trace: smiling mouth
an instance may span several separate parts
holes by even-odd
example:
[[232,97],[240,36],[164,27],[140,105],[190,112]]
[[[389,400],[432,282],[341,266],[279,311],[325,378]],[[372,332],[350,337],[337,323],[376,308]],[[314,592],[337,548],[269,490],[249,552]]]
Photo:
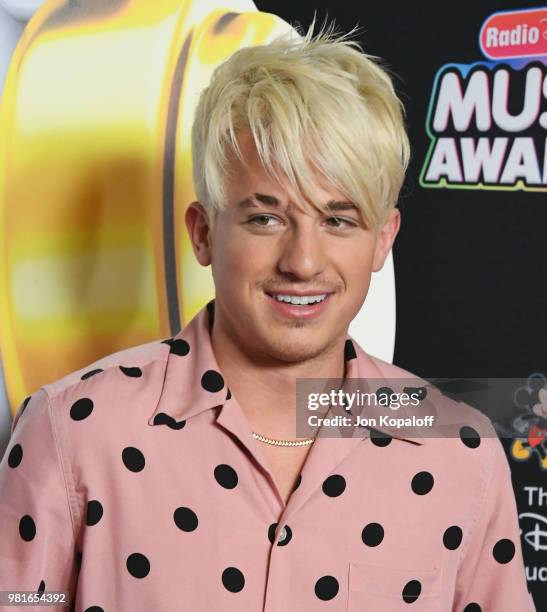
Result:
[[319,304],[327,300],[333,293],[316,293],[308,295],[301,295],[286,293],[275,293],[265,292],[269,297],[280,303],[295,306],[311,306]]

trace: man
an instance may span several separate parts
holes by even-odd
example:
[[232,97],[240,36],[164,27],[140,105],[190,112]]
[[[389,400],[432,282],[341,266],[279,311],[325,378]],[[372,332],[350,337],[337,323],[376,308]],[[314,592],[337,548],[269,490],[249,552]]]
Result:
[[187,228],[199,263],[212,266],[216,297],[177,336],[116,353],[35,392],[17,412],[11,440],[0,469],[0,588],[8,590],[68,590],[76,610],[210,611],[405,610],[409,604],[422,611],[533,611],[524,576],[517,518],[508,465],[495,435],[476,437],[488,420],[469,408],[455,405],[464,422],[479,422],[472,437],[427,437],[403,435],[394,427],[363,428],[353,437],[294,436],[296,379],[405,379],[410,374],[366,354],[346,333],[367,294],[371,273],[381,268],[399,230],[400,215],[395,206],[409,155],[400,105],[387,74],[353,42],[326,29],[313,38],[311,28],[303,39],[283,37],[266,46],[240,50],[218,68],[198,104],[193,131],[194,178],[198,200],[186,209]]

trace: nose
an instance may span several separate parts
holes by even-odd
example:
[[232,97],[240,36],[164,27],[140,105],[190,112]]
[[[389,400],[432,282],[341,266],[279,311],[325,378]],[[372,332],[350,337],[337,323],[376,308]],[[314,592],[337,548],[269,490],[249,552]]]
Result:
[[285,275],[289,275],[296,279],[304,281],[311,279],[323,273],[326,265],[326,246],[319,231],[317,231],[314,223],[303,224],[292,226],[290,231],[285,234],[281,247],[281,252],[278,263],[279,272]]

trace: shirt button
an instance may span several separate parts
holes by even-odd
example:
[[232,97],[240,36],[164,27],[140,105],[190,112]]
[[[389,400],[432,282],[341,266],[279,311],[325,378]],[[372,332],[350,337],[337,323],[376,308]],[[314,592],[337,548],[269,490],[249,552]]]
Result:
[[287,531],[284,525],[280,533],[280,537],[278,541],[278,543],[282,543],[286,540],[287,536]]

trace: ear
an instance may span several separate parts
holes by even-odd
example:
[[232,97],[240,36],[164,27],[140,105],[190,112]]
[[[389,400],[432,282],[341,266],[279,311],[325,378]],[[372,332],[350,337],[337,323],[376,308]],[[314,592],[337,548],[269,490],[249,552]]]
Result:
[[391,249],[400,228],[400,224],[401,220],[400,215],[400,211],[395,207],[390,213],[386,221],[376,230],[377,234],[372,268],[373,272],[379,271],[383,266],[388,254]]
[[194,253],[199,263],[203,266],[208,266],[211,262],[211,224],[207,213],[204,208],[197,200],[189,204],[185,213],[185,222]]

